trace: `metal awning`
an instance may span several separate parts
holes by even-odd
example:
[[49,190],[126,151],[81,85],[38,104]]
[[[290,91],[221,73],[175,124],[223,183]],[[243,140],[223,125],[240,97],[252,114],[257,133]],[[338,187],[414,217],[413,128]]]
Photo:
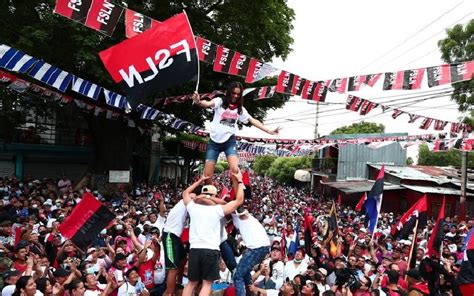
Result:
[[[369,180],[363,180],[359,181],[341,181],[321,183],[324,185],[334,188],[347,194],[357,193],[364,192],[369,192],[374,185],[375,181]],[[393,190],[400,190],[405,188],[400,186],[385,182],[384,185],[384,191]]]

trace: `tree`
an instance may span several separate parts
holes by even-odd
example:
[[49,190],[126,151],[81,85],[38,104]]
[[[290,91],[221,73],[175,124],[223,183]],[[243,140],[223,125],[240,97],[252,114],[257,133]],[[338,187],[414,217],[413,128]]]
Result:
[[[185,0],[187,1],[130,0],[117,2],[126,2],[129,8],[143,13],[157,20],[163,20],[186,9],[195,33],[217,43],[225,45],[246,55],[268,61],[275,57],[286,58],[291,50],[290,46],[293,41],[290,35],[295,12],[282,0],[242,1],[225,1],[221,0],[201,1]],[[61,68],[116,92],[121,92],[104,69],[98,56],[99,52],[125,39],[123,22],[119,23],[112,38],[107,37],[78,23],[52,13],[55,0],[30,1],[20,0],[16,1],[2,1],[0,5],[0,41]],[[132,161],[132,153],[142,158],[141,154],[136,153],[137,143],[150,141],[142,138],[150,136],[140,134],[137,129],[131,130],[121,121],[114,121],[91,115],[86,117],[95,141],[95,163],[92,170],[102,172],[111,168],[118,169],[129,169]],[[147,98],[146,103],[200,126],[209,115],[205,110],[192,106],[190,101],[183,104],[154,105],[155,98]],[[224,89],[224,85],[232,80],[243,80],[211,71],[213,66],[201,64],[200,91],[205,92],[217,89]],[[247,101],[246,107],[255,118],[262,119],[268,109],[281,107],[289,97],[280,95],[276,99],[263,102]],[[194,90],[194,84],[190,83],[163,92],[155,97],[162,97],[190,93]],[[10,114],[2,114],[0,120],[3,126],[10,128],[22,122]],[[132,112],[131,116],[139,125],[144,126],[150,123],[139,119],[138,113]],[[252,86],[275,83],[275,79],[261,81]],[[100,97],[98,104],[105,105],[104,99]],[[75,93],[68,93],[76,98],[80,96]],[[70,120],[78,120],[73,115]]]
[[269,176],[274,178],[280,182],[284,183],[288,183],[293,180],[295,171],[299,169],[306,169],[311,167],[311,157],[279,157],[274,160],[267,172]]
[[[441,52],[441,56],[444,61],[448,63],[453,63],[474,60],[474,44],[473,40],[474,36],[474,20],[470,20],[464,27],[460,24],[454,26],[454,27],[446,30],[447,37],[438,42],[438,46]],[[458,105],[460,111],[466,111],[472,108],[474,104],[474,79],[454,84],[451,86],[455,89],[451,97]],[[471,112],[471,117],[466,119],[464,122],[473,126],[473,118]]]
[[215,172],[217,174],[221,173],[229,169],[229,165],[228,162],[220,161],[216,163]]
[[256,157],[252,167],[255,171],[258,174],[263,176],[266,175],[273,162],[277,159],[277,156],[273,155],[262,155]]
[[408,157],[406,160],[406,164],[408,165],[412,165],[414,163],[414,159],[413,161],[412,157]]
[[330,133],[331,135],[340,134],[359,134],[380,133],[384,133],[386,127],[382,124],[378,124],[370,122],[366,122],[362,121],[362,122],[353,124],[348,126],[343,126],[338,128],[334,130]]
[[[426,144],[419,145],[418,165],[439,166],[448,166],[461,167],[461,161],[462,163],[461,155],[460,151],[456,150],[440,151],[436,152],[430,151]],[[470,153],[468,156],[468,167],[474,167],[474,154]]]

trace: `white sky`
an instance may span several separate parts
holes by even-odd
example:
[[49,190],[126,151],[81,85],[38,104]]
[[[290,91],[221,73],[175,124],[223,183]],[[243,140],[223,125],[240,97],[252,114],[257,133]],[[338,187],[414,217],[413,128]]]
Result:
[[[287,3],[294,9],[296,14],[292,35],[294,39],[293,50],[286,61],[276,60],[272,62],[275,67],[292,72],[310,80],[320,80],[357,75],[401,70],[442,64],[436,42],[445,36],[445,29],[459,23],[465,23],[474,17],[474,1],[409,0],[385,1],[368,0],[350,1],[335,0],[329,1],[291,0]],[[433,133],[432,127],[427,131],[419,129],[420,119],[413,124],[408,124],[408,115],[402,115],[393,121],[390,110],[381,116],[381,108],[374,109],[365,117],[345,109],[346,94],[328,93],[326,102],[344,104],[320,106],[319,133],[324,136],[339,126],[348,125],[363,120],[384,124],[387,132],[407,132],[411,134],[420,134]],[[315,107],[298,97],[294,97],[283,108],[269,112],[264,123],[270,127],[281,127],[279,138],[314,138]],[[457,111],[456,104],[450,100],[449,96],[425,101],[400,109],[409,112],[439,119],[457,121],[461,115]],[[367,86],[355,95],[377,102],[382,102],[397,98],[380,98],[402,94],[413,95],[419,91],[382,91],[383,76],[373,88]],[[272,137],[253,127],[240,130],[237,135],[257,137]],[[425,76],[421,91],[430,91],[442,89],[443,87],[428,89]],[[336,108],[340,110],[332,112],[323,111]]]

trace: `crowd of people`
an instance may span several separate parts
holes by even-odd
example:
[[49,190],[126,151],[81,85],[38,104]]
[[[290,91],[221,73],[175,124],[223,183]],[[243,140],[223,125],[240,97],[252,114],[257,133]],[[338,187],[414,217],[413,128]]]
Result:
[[[164,180],[158,184],[138,184],[131,191],[109,196],[85,187],[73,191],[72,182],[64,178],[60,180],[19,180],[13,177],[0,178],[0,282],[2,296],[27,296],[40,295],[51,296],[114,295],[123,296],[142,295],[304,295],[431,295],[429,284],[434,284],[440,295],[459,295],[456,278],[463,260],[463,246],[466,235],[474,226],[474,220],[459,221],[457,217],[446,218],[441,260],[433,261],[438,278],[433,281],[420,266],[426,254],[428,240],[434,225],[433,219],[415,235],[403,239],[390,236],[391,226],[401,217],[400,213],[382,213],[374,237],[364,227],[364,215],[347,206],[338,206],[338,231],[330,231],[329,214],[334,202],[311,194],[308,189],[286,186],[266,177],[250,174],[251,185],[243,186],[242,173],[214,175],[213,186],[204,176],[188,186],[172,186],[171,182]],[[116,214],[115,221],[98,234],[87,249],[81,250],[71,241],[62,236],[59,226],[74,209],[85,192],[89,192]],[[230,187],[230,179],[235,192],[233,200],[222,198],[220,184]],[[304,221],[307,214],[312,216],[312,234],[309,240],[304,230]],[[415,268],[408,263],[413,239],[417,242]],[[251,196],[244,197],[244,189],[251,189]]]

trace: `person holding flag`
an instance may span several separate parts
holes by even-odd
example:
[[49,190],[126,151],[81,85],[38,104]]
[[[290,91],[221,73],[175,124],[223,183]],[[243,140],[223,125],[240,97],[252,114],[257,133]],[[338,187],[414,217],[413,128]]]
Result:
[[204,176],[209,177],[213,177],[216,162],[220,153],[224,152],[228,161],[230,170],[233,174],[238,171],[238,160],[235,135],[238,121],[245,124],[249,123],[267,133],[273,135],[278,135],[279,128],[274,129],[270,129],[262,124],[259,120],[251,117],[243,105],[243,85],[239,82],[231,82],[228,86],[224,98],[217,97],[209,101],[201,100],[200,96],[197,92],[192,97],[195,104],[204,108],[213,108],[214,114],[210,129],[210,138],[207,146],[206,159],[204,170]]

